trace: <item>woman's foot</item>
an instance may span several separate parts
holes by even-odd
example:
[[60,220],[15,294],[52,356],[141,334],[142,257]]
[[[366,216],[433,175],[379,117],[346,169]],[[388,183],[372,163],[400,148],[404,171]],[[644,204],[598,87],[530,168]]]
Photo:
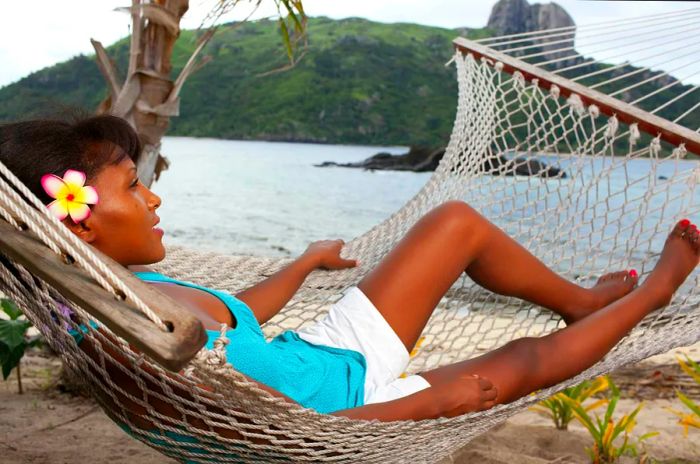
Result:
[[697,227],[686,219],[677,223],[667,239],[658,262],[653,270],[641,286],[650,293],[655,302],[655,309],[668,305],[673,294],[698,264],[700,260],[700,234]]
[[595,286],[586,290],[589,297],[588,301],[579,301],[577,306],[570,308],[565,315],[562,316],[567,325],[585,317],[595,311],[602,308],[626,295],[634,289],[638,282],[638,276],[635,270],[629,271],[622,271],[605,274],[599,278]]

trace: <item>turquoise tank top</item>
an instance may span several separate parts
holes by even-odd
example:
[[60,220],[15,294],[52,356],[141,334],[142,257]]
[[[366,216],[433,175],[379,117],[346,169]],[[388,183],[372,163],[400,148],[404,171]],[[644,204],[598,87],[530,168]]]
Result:
[[[364,405],[364,388],[366,368],[366,360],[362,354],[355,351],[308,343],[292,331],[286,331],[268,342],[251,309],[242,301],[231,294],[184,281],[180,281],[155,272],[134,272],[136,276],[147,282],[169,282],[202,290],[220,298],[228,308],[236,322],[236,327],[227,331],[228,344],[225,349],[227,360],[240,372],[285,394],[305,407],[314,409],[321,414]],[[211,350],[220,334],[219,330],[207,330],[208,340],[205,346]],[[74,333],[77,341],[83,337],[80,333]]]

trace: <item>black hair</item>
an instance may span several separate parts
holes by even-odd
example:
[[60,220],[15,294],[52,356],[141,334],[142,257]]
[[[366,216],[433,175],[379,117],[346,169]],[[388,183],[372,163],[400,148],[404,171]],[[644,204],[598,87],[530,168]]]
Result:
[[[62,177],[67,169],[82,170],[86,175],[86,185],[98,175],[105,167],[119,163],[129,156],[136,165],[141,149],[141,143],[137,134],[127,121],[121,118],[109,115],[87,116],[83,114],[74,114],[67,118],[61,119],[42,119],[23,121],[0,125],[0,159],[16,177],[46,205],[54,200],[44,192],[40,182],[42,175],[49,173]],[[122,150],[114,150],[115,145]]]

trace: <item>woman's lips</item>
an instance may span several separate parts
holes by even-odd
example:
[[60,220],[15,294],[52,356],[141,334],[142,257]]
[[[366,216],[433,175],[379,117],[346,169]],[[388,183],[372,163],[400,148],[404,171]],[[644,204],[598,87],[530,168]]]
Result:
[[164,234],[164,230],[160,228],[156,227],[155,226],[152,230],[157,234],[162,237]]

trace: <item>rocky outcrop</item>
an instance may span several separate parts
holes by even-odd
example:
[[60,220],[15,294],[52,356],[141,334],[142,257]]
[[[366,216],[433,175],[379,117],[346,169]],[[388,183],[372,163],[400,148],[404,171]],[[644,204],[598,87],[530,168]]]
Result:
[[530,5],[527,0],[500,0],[493,7],[486,27],[495,31],[497,35],[516,34],[544,29],[548,29],[575,26],[573,19],[562,7],[555,3],[537,4]]
[[[394,170],[420,172],[435,171],[445,153],[445,148],[433,149],[422,147],[411,147],[408,153],[401,155],[394,155],[384,152],[375,155],[360,162],[348,163],[339,163],[328,161],[315,165],[317,167],[339,167],[362,168],[366,170]],[[492,175],[501,175],[510,176],[517,175],[547,177],[554,177],[559,176],[565,179],[568,175],[557,168],[546,164],[534,158],[517,157],[509,159],[502,155],[485,161],[483,165],[483,170]]]
[[526,26],[526,31],[530,31],[546,29],[550,29],[575,26],[575,23],[570,15],[566,11],[566,10],[557,4],[552,2],[552,3],[541,4],[537,3],[530,6],[530,13],[528,18],[528,22]]
[[[547,29],[575,26],[573,19],[562,7],[555,3],[537,4],[530,5],[526,0],[500,0],[493,6],[488,22],[487,27],[494,30],[497,35],[517,34],[521,33]],[[573,36],[571,41],[559,42],[566,39],[570,36],[558,36],[547,40],[536,40],[515,44],[511,47],[539,44],[541,52],[547,52],[540,61],[547,61],[572,55],[573,50],[555,51],[559,49],[573,47]],[[577,56],[555,64],[556,69],[580,62],[581,57]],[[536,50],[530,49],[520,53],[514,52],[515,56],[532,53]],[[556,44],[546,45],[549,41],[556,41]]]
[[435,171],[445,152],[444,147],[436,150],[424,147],[411,147],[408,153],[401,155],[394,155],[384,152],[379,153],[371,157],[359,162],[349,163],[339,163],[328,161],[315,165],[317,167],[325,167],[334,166],[343,167],[362,168],[366,170],[397,170],[419,172],[424,172]]
[[486,26],[491,29],[498,35],[507,35],[521,33],[527,31],[530,14],[530,6],[527,0],[499,0],[493,7]]

